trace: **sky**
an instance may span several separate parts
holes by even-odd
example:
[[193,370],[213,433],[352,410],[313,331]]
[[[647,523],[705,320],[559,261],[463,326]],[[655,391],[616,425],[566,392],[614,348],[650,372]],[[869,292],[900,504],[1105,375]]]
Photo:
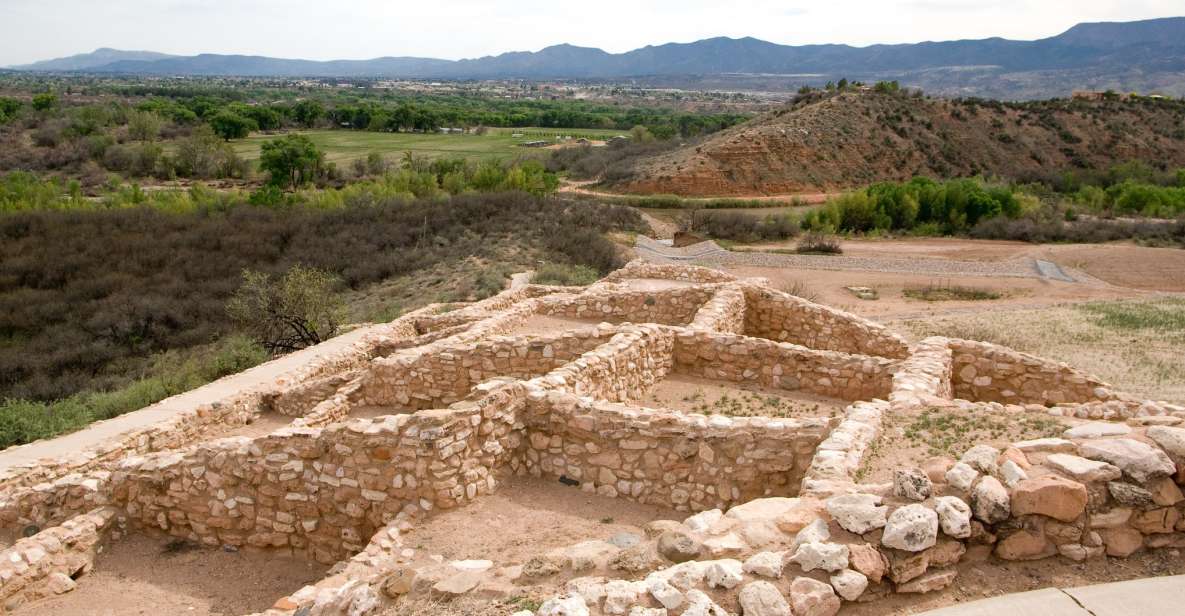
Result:
[[1034,39],[1056,35],[1075,24],[1090,21],[1123,21],[1185,15],[1183,0],[903,0],[582,0],[169,0],[0,0],[0,67],[93,51],[101,46],[187,55],[205,52],[249,54],[308,59],[361,59],[385,56],[414,56],[453,59],[477,57],[511,51],[535,51],[552,44],[567,43],[621,52],[652,44],[693,41],[714,36],[751,36],[780,44],[842,43],[860,45],[1000,36],[1015,39]]

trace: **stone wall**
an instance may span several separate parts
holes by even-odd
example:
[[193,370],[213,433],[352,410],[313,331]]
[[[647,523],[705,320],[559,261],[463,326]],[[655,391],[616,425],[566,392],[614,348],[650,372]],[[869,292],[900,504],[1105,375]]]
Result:
[[602,279],[602,282],[615,282],[631,279],[661,279],[700,283],[719,283],[732,282],[738,280],[735,276],[718,270],[695,266],[683,265],[660,264],[641,260],[635,260],[630,262],[624,267],[611,273]]
[[791,295],[756,285],[744,285],[747,302],[745,330],[746,335],[801,345],[810,348],[902,359],[908,355],[908,346],[904,339],[881,325],[833,308],[813,303]]
[[911,347],[909,358],[902,361],[893,378],[893,390],[888,399],[895,408],[909,408],[928,403],[935,403],[950,400],[953,396],[952,374],[953,368],[953,354],[948,340],[944,338],[928,338]]
[[953,389],[956,397],[974,401],[988,401],[1009,404],[1035,404],[1050,405],[1062,403],[1079,403],[1107,400],[1114,397],[1108,385],[1065,364],[1042,359],[989,343],[952,339],[948,342],[953,353]]
[[8,613],[29,602],[67,592],[75,587],[75,578],[91,570],[107,530],[115,519],[117,511],[110,508],[99,508],[84,514],[73,517],[58,525],[17,541],[10,547],[0,552],[0,613]]
[[684,329],[675,336],[673,372],[709,379],[743,383],[754,383],[766,387],[803,392],[853,401],[888,397],[895,363],[885,358],[846,354],[833,351],[818,351],[789,344],[731,334]]
[[829,419],[787,419],[710,417],[669,411],[644,410],[582,398],[564,392],[536,389],[531,393],[524,418],[527,446],[511,463],[511,469],[539,476],[564,477],[580,482],[584,490],[678,509],[695,511],[741,503],[760,496],[796,494],[815,448],[832,428]]
[[674,332],[669,328],[652,325],[626,326],[604,344],[586,353],[575,360],[533,381],[541,387],[571,392],[577,395],[610,401],[624,401],[635,398],[661,380],[671,368]]
[[204,444],[184,452],[159,453],[124,460],[113,477],[114,502],[126,511],[131,525],[153,528],[206,545],[250,546],[291,551],[329,564],[358,552],[376,531],[395,519],[413,520],[431,511],[452,508],[492,491],[496,484],[493,473],[518,446],[520,436],[512,429],[524,400],[522,386],[503,386],[462,408],[354,421],[322,429],[287,428],[258,439],[232,438]]
[[617,322],[652,323],[671,325],[684,325],[692,321],[699,309],[712,298],[715,289],[707,286],[696,286],[655,291],[623,291],[600,293],[592,292],[574,296],[555,296],[540,299],[539,314],[576,319]]
[[711,299],[698,310],[688,326],[693,329],[699,329],[739,334],[743,332],[745,325],[746,301],[743,291],[737,285],[729,285],[718,289]]
[[528,379],[545,374],[569,362],[611,338],[616,332],[607,328],[586,328],[548,336],[490,337],[474,343],[436,346],[431,353],[409,353],[376,360],[371,370],[360,379],[358,391],[350,399],[358,405],[392,407],[402,410],[442,408],[467,397],[475,385],[499,377]]

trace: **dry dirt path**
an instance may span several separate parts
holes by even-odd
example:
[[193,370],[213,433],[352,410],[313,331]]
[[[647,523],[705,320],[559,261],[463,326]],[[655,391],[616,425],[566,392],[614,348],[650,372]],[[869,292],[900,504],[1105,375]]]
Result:
[[[794,201],[806,205],[820,204],[843,193],[816,193],[757,194],[745,195],[724,195],[716,197],[705,196],[695,197],[681,197],[684,201],[693,202],[707,202],[722,199],[744,201],[775,202],[790,202]],[[616,193],[588,188],[597,184],[598,180],[572,181],[565,180],[557,190],[564,193],[606,198],[617,198],[644,197],[648,195]]]

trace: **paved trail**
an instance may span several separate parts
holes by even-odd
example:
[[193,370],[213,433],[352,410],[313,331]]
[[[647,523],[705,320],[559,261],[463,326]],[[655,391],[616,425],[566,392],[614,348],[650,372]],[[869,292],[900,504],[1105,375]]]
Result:
[[1185,576],[1171,576],[1065,589],[1053,588],[1002,596],[925,612],[918,616],[1164,616],[1184,614],[1185,610],[1181,604],[1181,597],[1185,595]]

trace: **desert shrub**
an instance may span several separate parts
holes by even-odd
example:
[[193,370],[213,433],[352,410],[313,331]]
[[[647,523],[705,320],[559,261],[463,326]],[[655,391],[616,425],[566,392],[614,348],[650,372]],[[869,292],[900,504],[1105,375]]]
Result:
[[244,270],[242,284],[227,303],[227,312],[238,327],[271,352],[276,354],[289,352],[318,344],[337,334],[343,308],[342,300],[335,291],[339,283],[333,275],[321,270],[297,265],[288,270],[281,278],[274,279],[267,273]]
[[715,238],[741,242],[770,241],[781,240],[796,236],[800,231],[799,221],[791,214],[773,214],[762,216],[740,212],[731,212],[700,210],[694,210],[681,223],[685,230]]
[[600,276],[599,272],[589,267],[580,265],[573,266],[564,264],[549,263],[541,266],[532,276],[531,282],[536,284],[566,286],[587,286],[597,281]]
[[832,236],[817,232],[811,232],[804,235],[799,241],[796,247],[796,252],[803,254],[841,254],[843,252],[838,239]]
[[[523,193],[468,193],[440,200],[385,197],[321,209],[298,200],[275,207],[250,207],[245,194],[196,189],[183,192],[118,194],[106,205],[83,200],[77,209],[27,211],[21,198],[13,205],[0,200],[5,213],[0,216],[0,397],[48,400],[63,398],[84,390],[120,387],[135,373],[135,358],[203,344],[233,331],[225,306],[242,282],[242,270],[249,269],[278,277],[296,265],[328,271],[353,290],[472,257],[498,262],[506,245],[550,261],[582,265],[604,273],[620,265],[623,259],[603,233],[612,230],[645,231],[639,213],[627,207],[536,197]],[[25,182],[8,192],[53,201],[53,191],[41,192],[42,184]],[[4,195],[10,176],[0,183],[0,195]]]

